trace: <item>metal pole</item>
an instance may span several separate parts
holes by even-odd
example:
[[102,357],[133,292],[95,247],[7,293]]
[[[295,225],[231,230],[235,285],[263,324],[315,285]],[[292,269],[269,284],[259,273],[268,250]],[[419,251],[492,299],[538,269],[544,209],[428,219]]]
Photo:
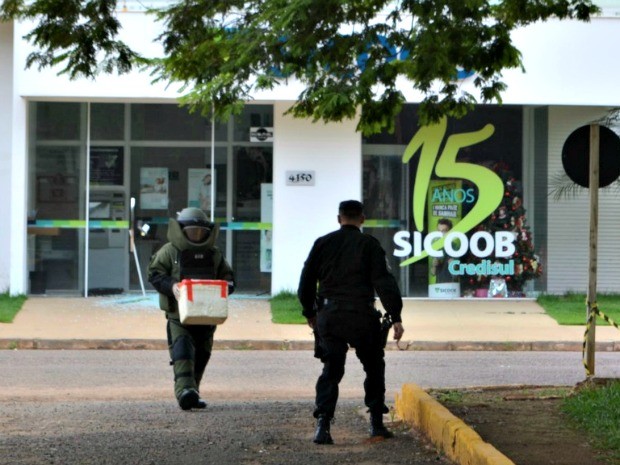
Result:
[[133,254],[134,259],[136,268],[139,278],[141,288],[143,296],[146,296],[140,265],[135,245],[134,232],[134,211],[136,200],[134,197],[131,197],[130,202],[130,225],[129,229],[130,243],[130,249]]
[[214,222],[215,196],[215,183],[216,181],[214,169],[215,163],[215,120],[214,105],[212,105],[211,131],[211,161],[210,165],[211,177],[211,187],[210,185],[211,193],[210,197],[211,204],[210,221]]
[[86,170],[85,179],[85,241],[84,280],[84,296],[88,299],[89,271],[89,264],[90,256],[89,258],[90,220],[90,121],[91,105],[89,101],[87,104],[87,117],[86,140],[86,163],[85,172]]
[[589,270],[587,304],[587,321],[592,321],[586,338],[586,362],[589,373],[589,377],[594,377],[595,373],[595,341],[596,315],[594,312],[594,308],[597,298],[597,244],[598,222],[598,199],[599,177],[599,147],[600,127],[596,124],[590,124],[590,131],[589,158],[589,181],[590,207],[590,230],[589,253]]

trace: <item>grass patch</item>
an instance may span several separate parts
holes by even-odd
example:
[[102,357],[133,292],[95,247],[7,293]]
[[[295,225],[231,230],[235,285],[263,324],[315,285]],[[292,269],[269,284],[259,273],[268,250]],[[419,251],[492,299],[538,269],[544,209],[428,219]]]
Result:
[[616,381],[605,386],[591,386],[578,391],[576,395],[564,399],[562,409],[572,420],[587,432],[594,447],[610,458],[616,460],[620,459],[620,382]]
[[[537,298],[538,304],[542,306],[547,314],[553,318],[561,325],[586,325],[586,298],[585,294],[568,293],[562,296],[542,295]],[[599,310],[605,314],[615,322],[620,325],[620,295],[614,294],[600,294],[596,296]],[[596,325],[609,325],[604,319],[597,317]]]
[[296,294],[291,291],[283,291],[274,296],[270,299],[272,319],[272,323],[283,324],[306,324],[306,320],[302,313],[302,308]]
[[444,390],[442,391],[436,391],[431,394],[441,403],[463,403],[464,393],[462,390]]
[[565,398],[573,392],[573,388],[566,386],[559,386],[539,387],[533,386],[531,387],[519,387],[513,388],[509,387],[487,388],[438,389],[429,389],[428,393],[434,398],[442,404],[459,406],[478,405],[497,403],[504,403],[510,397],[520,400],[522,399],[533,400],[551,398]]
[[8,292],[3,292],[5,293],[0,293],[0,323],[11,323],[16,315],[22,307],[27,298],[25,295],[19,295],[14,297],[10,296]]

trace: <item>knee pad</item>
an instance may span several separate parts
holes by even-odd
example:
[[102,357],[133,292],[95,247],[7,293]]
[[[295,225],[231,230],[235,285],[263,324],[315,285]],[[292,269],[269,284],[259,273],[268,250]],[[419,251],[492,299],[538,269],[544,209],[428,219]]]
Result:
[[189,336],[182,335],[177,338],[174,342],[172,349],[172,357],[173,361],[184,360],[194,360],[194,355],[195,351],[193,343]]

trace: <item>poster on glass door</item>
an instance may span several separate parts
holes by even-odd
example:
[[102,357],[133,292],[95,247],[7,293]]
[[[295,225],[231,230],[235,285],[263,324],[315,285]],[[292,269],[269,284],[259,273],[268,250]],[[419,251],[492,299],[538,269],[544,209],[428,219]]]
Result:
[[[445,237],[461,219],[464,193],[461,180],[445,179],[447,180],[430,180],[427,203],[428,207],[428,225],[429,231],[435,231]],[[429,284],[428,289],[430,298],[453,298],[460,297],[460,284],[457,276],[452,275],[450,271],[450,265],[453,259],[447,255],[445,251],[441,251],[440,257],[429,257]]]
[[168,180],[168,168],[162,167],[142,167],[140,170],[140,209],[151,209],[155,210],[168,208],[169,191]]
[[207,169],[188,169],[188,206],[199,208],[209,215],[211,211],[211,199],[216,187],[215,182],[215,170]]
[[123,186],[124,174],[123,168],[124,166],[123,147],[91,147],[90,152],[90,160],[89,164],[90,172],[90,186]]
[[[272,229],[261,229],[260,254],[260,268],[261,272],[266,272],[270,273],[272,270]],[[269,183],[261,183],[261,223],[272,223],[273,184]]]

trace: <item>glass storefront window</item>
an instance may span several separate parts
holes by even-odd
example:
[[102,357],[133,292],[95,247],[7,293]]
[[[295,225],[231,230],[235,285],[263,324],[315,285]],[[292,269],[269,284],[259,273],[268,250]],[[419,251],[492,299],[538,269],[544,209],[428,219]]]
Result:
[[[197,113],[190,114],[186,108],[171,104],[131,104],[131,140],[142,141],[148,140],[155,141],[205,141],[211,139],[211,121]],[[216,141],[227,140],[227,124],[216,123],[215,137]]]
[[252,293],[268,293],[270,289],[271,254],[270,235],[271,231],[263,229],[262,222],[271,222],[271,194],[273,163],[273,153],[271,147],[258,146],[239,146],[234,148],[234,170],[233,215],[236,227],[233,231],[234,264],[237,280]]
[[30,107],[35,115],[35,137],[37,141],[52,140],[80,140],[81,118],[81,112],[82,104],[78,103],[39,102]]
[[[227,166],[226,148],[216,146],[214,171],[210,168],[211,156],[211,148],[147,147],[132,147],[131,152],[131,195],[135,200],[135,241],[143,276],[146,277],[146,269],[153,253],[166,243],[169,218],[175,218],[177,212],[188,206],[194,206],[203,209],[210,217],[211,199],[211,183],[215,185],[215,218],[221,220],[226,214]],[[130,280],[132,289],[139,285],[139,279],[133,262],[130,267]],[[218,246],[225,248],[226,234],[219,233]],[[156,183],[164,177],[166,189],[158,189]]]
[[78,284],[81,280],[80,276],[79,249],[78,244],[83,243],[80,239],[81,231],[74,229],[52,228],[42,230],[35,227],[29,230],[36,231],[32,236],[34,240],[28,244],[34,247],[34,259],[33,268],[30,272],[31,288],[31,293],[46,293],[50,291],[78,291]]
[[[444,298],[493,296],[500,289],[504,297],[523,297],[527,283],[540,275],[539,263],[523,206],[523,107],[477,106],[475,110],[462,119],[448,119],[436,125],[433,131],[419,130],[415,105],[406,105],[397,121],[395,133],[375,135],[364,140],[364,199],[371,217],[377,218],[376,225],[393,218],[400,230],[375,231],[387,250],[397,259],[403,290],[409,296]],[[381,154],[401,154],[398,158]]]
[[[385,153],[381,150],[382,155],[365,153],[363,157],[363,202],[365,207],[366,219],[364,226],[364,231],[374,236],[383,244],[390,244],[395,233],[399,230],[407,227],[407,222],[401,219],[407,217],[407,198],[403,195],[405,191],[407,174],[401,161],[401,156],[397,153]],[[401,292],[406,292],[408,285],[405,271],[399,267],[400,260],[391,254],[387,254],[388,263],[401,288]]]
[[272,174],[273,156],[271,147],[234,147],[235,174],[234,201],[234,215],[235,221],[261,221],[261,185],[272,183]]
[[365,155],[363,159],[363,182],[364,190],[363,197],[367,217],[372,219],[391,220],[399,221],[404,211],[402,204],[403,183],[405,175],[400,155]]
[[[210,120],[173,104],[152,104],[33,102],[29,105],[31,125],[29,137],[31,145],[28,226],[28,259],[32,292],[66,291],[81,292],[86,288],[90,294],[101,292],[120,292],[125,289],[139,290],[141,286],[137,265],[147,290],[152,290],[147,281],[146,270],[153,253],[167,241],[168,220],[185,207],[194,206],[202,209],[222,226],[217,243],[237,272],[239,292],[269,292],[271,284],[270,252],[271,192],[263,194],[266,185],[271,186],[273,157],[271,141],[250,141],[250,128],[273,126],[273,108],[269,105],[255,105],[247,107],[241,116],[215,126],[215,145],[212,140]],[[128,227],[134,231],[137,260],[130,252]],[[86,221],[86,186],[87,170],[90,174],[89,187],[89,222]],[[90,139],[86,127],[90,120]]]
[[125,104],[116,104],[94,103],[90,105],[91,117],[91,140],[96,141],[123,140],[124,136],[125,110]]
[[233,259],[235,278],[242,292],[258,295],[269,294],[271,289],[271,275],[260,271],[261,255],[261,231],[234,231],[233,238],[233,244],[234,254]]
[[35,182],[33,194],[33,205],[37,219],[76,219],[80,217],[81,170],[80,166],[81,150],[76,146],[37,146],[35,150]]
[[250,136],[251,128],[273,128],[273,107],[270,105],[246,105],[241,114],[234,117],[234,141],[245,142],[250,142]]
[[[202,182],[203,175],[197,177],[196,172],[189,170],[205,170],[205,175],[210,162],[210,152],[208,148],[154,147],[131,147],[131,196],[136,198],[136,211],[138,215],[170,217],[189,205],[191,201],[198,201],[195,186],[190,185],[190,178],[195,183]],[[218,149],[216,153],[216,185],[218,189],[226,189],[226,156],[223,149]],[[158,183],[165,184],[165,191],[159,187]]]
[[81,280],[80,256],[81,232],[71,228],[74,221],[83,218],[83,178],[81,164],[81,151],[79,146],[36,146],[34,152],[34,180],[30,189],[30,205],[28,233],[29,267],[32,293],[44,293],[50,291],[77,290]]

